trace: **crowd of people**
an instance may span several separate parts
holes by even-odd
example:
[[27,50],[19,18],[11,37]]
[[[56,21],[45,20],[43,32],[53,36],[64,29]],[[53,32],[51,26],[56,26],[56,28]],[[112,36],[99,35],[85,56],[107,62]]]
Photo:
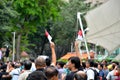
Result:
[[0,65],[0,80],[120,80],[120,66],[119,62],[113,62],[109,63],[104,60],[101,62],[96,62],[92,59],[89,59],[85,61],[87,62],[82,62],[82,59],[81,61],[78,45],[79,44],[76,40],[75,42],[75,49],[77,56],[78,57],[71,57],[69,58],[67,63],[66,63],[62,61],[56,61],[55,45],[52,41],[50,44],[51,52],[51,59],[49,56],[43,55],[38,56],[35,60],[32,58],[25,60],[21,62],[16,62],[8,61],[3,63],[1,60]]

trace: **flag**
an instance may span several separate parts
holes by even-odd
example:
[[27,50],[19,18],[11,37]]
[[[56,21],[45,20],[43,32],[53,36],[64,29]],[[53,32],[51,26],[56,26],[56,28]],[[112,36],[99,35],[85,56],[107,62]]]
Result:
[[48,39],[51,44],[51,42],[52,38],[48,32],[47,31],[46,29],[45,31],[45,35]]
[[79,30],[78,33],[77,40],[81,40],[82,41],[83,40],[82,31],[83,30]]

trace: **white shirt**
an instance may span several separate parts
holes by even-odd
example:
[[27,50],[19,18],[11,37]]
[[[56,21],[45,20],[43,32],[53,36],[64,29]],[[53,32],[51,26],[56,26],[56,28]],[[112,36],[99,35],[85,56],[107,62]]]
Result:
[[88,69],[86,73],[87,75],[87,80],[93,79],[94,80],[94,75],[95,75],[93,70],[89,69]]
[[36,70],[35,63],[32,63],[32,65],[30,71],[32,71],[32,72]]
[[8,74],[12,76],[12,80],[18,80],[18,78],[20,73],[20,69],[18,68],[16,69],[14,69]]
[[30,70],[27,70],[22,73],[20,75],[18,79],[19,80],[26,80],[26,79],[31,72]]
[[116,78],[116,76],[114,76],[114,70],[113,70],[109,72],[106,78],[108,79],[106,80],[115,80]]

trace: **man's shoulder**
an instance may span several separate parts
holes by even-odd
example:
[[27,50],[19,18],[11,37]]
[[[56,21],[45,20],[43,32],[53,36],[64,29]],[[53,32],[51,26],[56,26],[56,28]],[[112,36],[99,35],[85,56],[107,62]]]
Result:
[[77,71],[73,72],[69,72],[71,73],[67,74],[66,78],[67,78],[71,79]]
[[94,72],[95,69],[91,68],[90,68],[86,71],[89,72]]

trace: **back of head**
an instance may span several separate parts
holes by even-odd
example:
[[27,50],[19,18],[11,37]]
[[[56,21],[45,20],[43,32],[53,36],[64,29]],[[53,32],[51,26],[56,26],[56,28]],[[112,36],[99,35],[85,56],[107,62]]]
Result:
[[61,68],[63,68],[65,64],[63,61],[61,61],[57,62],[58,66],[59,64]]
[[45,59],[42,57],[40,56],[39,55],[35,61],[36,68],[37,67],[45,67],[46,65]]
[[57,78],[58,72],[58,70],[53,66],[48,66],[50,67],[46,67],[45,72],[45,74],[49,80],[50,79],[53,78],[55,75]]
[[24,62],[24,66],[25,70],[30,70],[30,69],[32,65],[31,61],[27,60]]
[[87,61],[90,65],[90,67],[94,67],[94,61],[90,59]]
[[98,63],[95,62],[94,65],[95,69],[96,68],[98,67]]
[[77,57],[71,57],[67,60],[70,60],[72,64],[76,65],[75,66],[75,68],[79,69],[80,67],[80,59]]
[[78,72],[74,74],[74,80],[87,80],[87,76],[85,72],[83,71],[78,71]]
[[51,59],[50,58],[46,58],[46,66],[50,66],[51,62]]
[[10,62],[11,67],[15,68],[15,64],[11,62],[11,64]]
[[32,58],[28,59],[32,62],[34,62],[34,58]]
[[30,74],[28,76],[26,80],[47,80],[46,76],[45,75],[42,71],[35,71]]

